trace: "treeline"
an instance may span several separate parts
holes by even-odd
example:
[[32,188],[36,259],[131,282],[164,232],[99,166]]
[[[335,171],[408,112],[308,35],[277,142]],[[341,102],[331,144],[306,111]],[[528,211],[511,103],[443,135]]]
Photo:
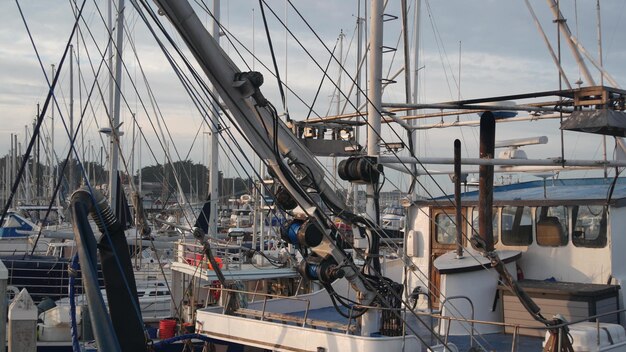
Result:
[[[155,198],[165,198],[178,193],[177,179],[183,192],[201,200],[206,198],[208,194],[208,168],[204,165],[188,160],[183,161],[177,161],[171,164],[159,164],[144,167],[134,175],[133,182],[138,184],[140,174],[146,193]],[[85,177],[95,186],[109,183],[108,170],[101,163],[91,161],[80,163],[76,161],[60,161],[51,172],[49,167],[41,163],[35,163],[32,158],[28,163],[26,171],[27,175],[22,177],[22,182],[28,181],[32,190],[33,196],[46,194],[46,190],[50,184],[51,177],[55,180],[62,179],[62,193],[71,192],[79,187]],[[236,197],[250,192],[253,184],[252,179],[232,178],[224,178],[223,173],[219,171],[218,182],[218,187],[221,198]],[[14,162],[9,156],[0,157],[0,182],[5,190],[11,185],[18,172],[23,159],[19,155]],[[120,165],[120,175],[124,184],[128,184],[130,180],[122,165]],[[73,180],[70,180],[70,169],[73,169]]]

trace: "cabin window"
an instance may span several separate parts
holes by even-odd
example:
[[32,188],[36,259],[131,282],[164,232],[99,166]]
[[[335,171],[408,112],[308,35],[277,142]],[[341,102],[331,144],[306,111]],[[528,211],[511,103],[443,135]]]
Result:
[[574,245],[578,247],[599,248],[605,247],[607,243],[607,207],[598,205],[593,206],[574,206],[572,209],[572,217],[574,226],[572,234],[572,241]]
[[567,206],[551,206],[549,207],[538,207],[536,217],[536,231],[537,243],[542,246],[567,246],[569,230],[569,219]]
[[456,226],[452,217],[445,213],[440,213],[435,216],[436,232],[436,242],[440,244],[456,244]]
[[530,207],[520,206],[508,206],[502,208],[500,221],[501,227],[501,240],[503,244],[513,246],[526,246],[532,244],[533,241],[532,236],[533,230],[531,210]]
[[[472,217],[471,228],[469,232],[473,236],[479,236],[479,209],[475,206],[472,210]],[[498,208],[494,206],[493,211],[493,223],[492,223],[494,243],[498,243],[499,238],[498,233]]]

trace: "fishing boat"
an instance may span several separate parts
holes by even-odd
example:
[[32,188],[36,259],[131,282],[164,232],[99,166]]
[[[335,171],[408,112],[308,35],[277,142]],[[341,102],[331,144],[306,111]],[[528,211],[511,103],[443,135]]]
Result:
[[[476,345],[488,349],[499,343],[484,335],[513,332],[512,341],[516,341],[520,333],[546,338],[528,342],[525,348],[552,350],[584,349],[589,336],[599,335],[601,329],[607,332],[608,346],[598,338],[596,342],[611,351],[626,347],[624,328],[618,325],[621,306],[618,287],[600,276],[607,263],[571,265],[575,258],[546,268],[554,257],[588,257],[588,248],[601,248],[608,225],[606,205],[592,205],[607,200],[597,195],[614,191],[615,182],[605,181],[595,194],[592,180],[587,183],[590,198],[564,199],[569,193],[542,185],[543,197],[533,198],[530,186],[523,191],[525,196],[511,199],[493,197],[494,165],[585,166],[591,163],[560,160],[510,162],[494,159],[496,119],[509,119],[516,115],[507,111],[519,107],[499,102],[557,95],[573,99],[566,104],[572,117],[597,113],[603,116],[623,115],[611,100],[619,100],[624,91],[602,87],[583,89],[462,101],[450,104],[450,108],[461,109],[479,108],[487,111],[480,114],[480,158],[464,161],[463,166],[479,165],[480,198],[475,200],[476,215],[463,208],[464,200],[469,206],[472,194],[460,194],[461,172],[460,142],[455,142],[455,199],[433,199],[434,204],[452,204],[456,217],[438,207],[423,208],[420,201],[407,201],[408,217],[401,257],[405,262],[403,286],[382,275],[377,235],[367,221],[351,214],[327,193],[327,186],[311,168],[303,172],[315,185],[314,191],[327,206],[339,208],[337,215],[367,234],[368,245],[355,236],[353,244],[354,256],[365,255],[363,275],[355,275],[354,262],[333,246],[336,240],[332,229],[324,230],[326,225],[309,198],[295,188],[298,179],[275,159],[280,151],[287,154],[295,168],[306,162],[310,152],[281,129],[281,122],[265,132],[279,142],[275,152],[263,152],[261,140],[255,144],[295,202],[311,211],[289,222],[283,238],[301,251],[300,273],[306,278],[320,283],[331,302],[319,302],[316,296],[265,300],[256,304],[245,303],[239,290],[228,290],[222,278],[221,294],[229,297],[221,308],[196,309],[196,330],[202,335],[231,344],[278,350],[417,350],[425,347],[431,350],[457,350],[450,335],[469,335],[469,349]],[[253,72],[241,73],[218,48],[188,5],[162,2],[158,5],[181,35],[239,123],[246,136],[255,143],[253,130],[256,123],[267,126],[272,118],[272,109],[259,90],[261,81]],[[429,164],[429,158],[401,157],[396,155],[386,158],[377,156],[379,132],[376,127],[382,106],[376,91],[378,76],[370,77],[368,155],[353,155],[338,166],[341,179],[367,184],[369,196],[375,197],[382,164],[407,163]],[[583,321],[603,317],[595,327],[576,323],[582,317],[564,310],[554,317],[546,317],[529,292],[566,297],[581,295],[586,288],[587,297],[596,297],[584,306]],[[594,132],[622,135],[616,126],[600,124]],[[437,321],[438,332],[415,310],[418,306]],[[381,37],[374,22],[370,45],[378,48]],[[372,18],[382,18],[382,3],[372,2]],[[380,58],[373,49],[370,63],[374,68],[371,74],[376,75]],[[584,131],[594,124],[574,126],[563,123],[562,128]],[[352,290],[336,288],[337,280],[346,278]],[[369,201],[367,215],[376,218],[379,214]],[[480,225],[478,230],[469,231],[460,224],[475,225],[475,218]],[[407,291],[415,302],[412,308],[402,297]],[[520,323],[520,307],[531,318]],[[335,319],[317,314],[330,308]],[[416,326],[426,326],[427,336],[419,332]],[[290,300],[303,299],[301,308]],[[408,314],[415,318],[417,324],[409,324]],[[284,200],[277,206],[291,210]],[[314,252],[316,258],[308,258],[306,250]],[[410,109],[418,106],[405,103],[404,108]],[[254,114],[246,104],[255,104]],[[623,162],[617,160],[612,166],[622,166]],[[541,328],[527,326],[531,321]],[[594,252],[602,258],[613,257]],[[547,198],[553,192],[559,196]]]
[[[216,40],[227,30],[215,20],[212,37],[187,1],[156,0],[158,10],[147,6],[135,8],[165,31],[162,21],[169,20],[203,72],[192,69],[191,56],[181,52],[168,32],[166,36],[196,80],[203,74],[214,88],[198,83],[230,120],[257,155],[277,186],[272,192],[272,205],[281,211],[281,246],[269,250],[261,237],[259,246],[245,247],[237,241],[239,231],[232,231],[231,241],[218,239],[215,192],[193,224],[173,224],[186,235],[177,242],[176,259],[172,264],[171,315],[195,332],[174,338],[237,349],[289,351],[373,351],[538,350],[555,351],[588,350],[591,345],[601,351],[622,350],[626,344],[622,290],[620,221],[626,187],[617,170],[626,166],[626,160],[580,160],[565,158],[531,159],[519,148],[548,141],[542,136],[535,141],[496,141],[496,127],[517,120],[519,112],[529,112],[528,120],[559,118],[561,130],[625,137],[625,90],[600,85],[428,104],[382,102],[382,43],[383,1],[372,1],[367,114],[357,104],[355,113],[297,121],[282,117],[262,92],[263,76],[258,71],[241,71]],[[126,244],[114,211],[88,186],[72,195],[74,227],[96,340],[101,350],[146,350],[137,287],[126,252],[114,249]],[[445,127],[444,121],[413,127],[405,120],[469,113],[479,113],[477,121],[451,122],[447,126],[480,126],[479,156],[462,156],[460,142],[450,143],[450,152],[440,157],[422,157],[415,154],[415,130]],[[412,184],[400,207],[381,225],[380,193],[390,168],[408,174]],[[453,176],[455,195],[417,197],[414,186],[425,178],[434,179],[431,165],[443,168],[436,173]],[[97,241],[106,260],[108,313],[97,280],[93,234],[86,218],[88,211],[104,236]],[[510,175],[520,172],[541,174],[543,180],[494,186],[494,172]],[[334,166],[341,181],[360,186],[345,192],[337,190],[338,178],[329,175],[314,156],[343,159]],[[558,175],[592,168],[611,170],[614,175],[601,178],[563,179]],[[381,123],[398,125],[408,132],[407,142],[386,142]],[[367,138],[366,149],[353,134],[359,123],[341,120],[366,116]],[[350,207],[345,202],[347,192],[359,195],[358,187],[366,187],[365,213],[359,211],[356,199]],[[462,184],[470,185],[468,174],[478,174],[479,191],[460,192]],[[401,117],[400,112],[434,108],[438,113]],[[227,135],[216,112],[210,133]],[[501,156],[495,158],[495,147],[510,148]],[[409,155],[397,153],[406,146]],[[408,14],[405,1],[401,17]],[[355,89],[365,91],[356,80]]]

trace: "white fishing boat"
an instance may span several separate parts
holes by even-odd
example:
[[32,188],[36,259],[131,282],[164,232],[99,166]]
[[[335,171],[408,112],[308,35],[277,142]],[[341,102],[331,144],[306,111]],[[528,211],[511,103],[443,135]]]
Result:
[[[408,218],[402,248],[396,247],[404,264],[403,286],[383,276],[375,229],[335,202],[313,165],[306,162],[311,153],[288,134],[259,90],[261,79],[253,72],[241,73],[216,45],[188,5],[159,1],[159,7],[176,28],[250,140],[301,209],[312,209],[288,223],[283,239],[302,251],[300,274],[322,284],[332,301],[323,304],[310,297],[275,299],[252,304],[246,303],[239,290],[221,289],[223,307],[196,309],[196,330],[206,336],[232,344],[282,351],[305,350],[456,350],[452,335],[469,335],[467,348],[493,349],[505,331],[513,333],[508,348],[514,348],[520,333],[546,337],[525,342],[524,349],[566,350],[587,348],[589,337],[603,329],[608,335],[607,351],[626,347],[624,329],[618,324],[621,311],[619,289],[600,275],[614,256],[588,250],[599,246],[608,225],[605,207],[592,208],[610,188],[602,188],[588,202],[582,197],[577,200],[550,198],[547,186],[543,187],[543,197],[532,198],[493,199],[494,165],[582,167],[596,165],[626,166],[622,160],[616,162],[529,160],[525,158],[494,159],[496,120],[514,117],[508,110],[527,110],[519,105],[499,102],[553,96],[573,99],[565,104],[573,122],[576,111],[598,109],[598,114],[625,117],[616,103],[625,92],[604,87],[491,98],[432,105],[431,107],[487,110],[481,114],[480,158],[463,161],[463,168],[479,165],[480,196],[474,208],[463,208],[464,196],[460,194],[462,172],[460,143],[455,143],[456,199],[432,199],[439,206],[443,203],[456,205],[448,213],[438,208],[420,206],[421,202],[406,201]],[[446,161],[424,158],[391,156],[386,158],[378,155],[380,112],[383,106],[410,109],[419,108],[414,104],[381,104],[379,87],[380,51],[372,50],[369,102],[368,154],[351,157],[338,166],[341,179],[367,184],[368,196],[377,197],[378,178],[384,164],[417,163],[421,165]],[[344,251],[336,249],[333,229],[328,229],[314,207],[319,206],[297,189],[298,178],[280,164],[279,154],[289,158],[292,165],[306,164],[308,168],[304,173],[323,202],[357,229],[361,227],[368,240],[363,244],[356,232],[353,244],[354,256],[365,255],[362,275],[357,275]],[[558,316],[545,316],[531,297],[534,288],[538,293],[554,292],[548,301],[579,295],[599,299],[586,302],[582,317],[565,309],[568,301],[556,303]],[[253,131],[255,124],[267,126],[273,117],[275,126],[265,132],[277,141],[276,152],[265,151]],[[594,132],[624,135],[623,124],[597,126]],[[592,254],[608,260],[603,263],[583,263],[573,266],[574,257],[585,258]],[[373,20],[370,46],[379,47],[382,33]],[[382,21],[382,3],[373,1],[371,17]],[[353,292],[334,289],[334,285],[346,278]],[[578,320],[595,319],[602,316],[597,326],[572,324]],[[316,315],[332,306],[334,318],[344,316],[342,321]],[[379,215],[372,202],[368,200],[367,215],[376,220]],[[464,224],[475,225],[474,218],[480,221],[480,230],[469,231]],[[520,305],[532,319],[518,320]],[[438,325],[426,325],[424,315],[436,319]],[[582,131],[594,125],[574,126],[562,127]],[[568,259],[552,266],[550,261],[561,256]],[[318,258],[307,258],[307,250],[312,251]],[[277,206],[291,210],[284,200]],[[416,327],[425,324],[427,335]],[[564,197],[569,193],[549,190]],[[537,195],[528,188],[525,196]],[[316,133],[302,138],[320,138]],[[408,301],[410,297],[415,301],[412,309]],[[293,302],[302,299],[302,308]],[[608,187],[613,183],[602,181]]]

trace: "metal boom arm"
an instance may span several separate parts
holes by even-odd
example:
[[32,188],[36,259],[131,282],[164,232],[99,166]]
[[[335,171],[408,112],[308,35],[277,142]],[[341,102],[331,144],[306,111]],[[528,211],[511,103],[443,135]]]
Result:
[[[363,303],[370,304],[377,294],[366,285],[352,261],[335,243],[330,234],[330,227],[319,207],[302,189],[301,185],[294,183],[295,178],[281,158],[287,158],[308,177],[308,182],[313,183],[321,196],[334,207],[342,210],[347,209],[344,203],[324,180],[324,172],[306,147],[299,142],[289,129],[277,116],[273,116],[267,108],[268,103],[258,89],[262,82],[262,76],[254,72],[242,73],[206,30],[188,2],[180,0],[155,0],[161,11],[167,16],[182,38],[213,85],[259,157],[265,160],[283,186],[299,206],[309,214],[314,226],[322,232],[321,242],[309,248],[321,258],[332,257],[337,264],[341,266],[342,273],[360,295]],[[277,140],[278,154],[274,147],[273,140]]]

